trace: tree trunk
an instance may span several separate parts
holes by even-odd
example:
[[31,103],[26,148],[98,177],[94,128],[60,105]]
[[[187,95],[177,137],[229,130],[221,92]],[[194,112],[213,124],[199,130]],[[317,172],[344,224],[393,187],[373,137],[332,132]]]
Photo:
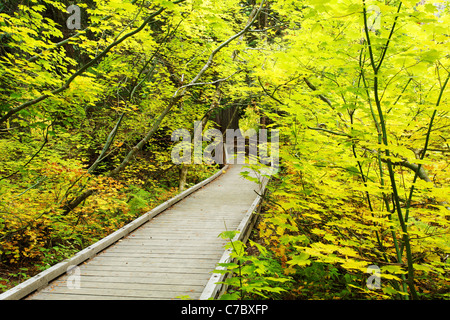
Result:
[[181,164],[180,169],[179,189],[180,192],[184,191],[187,180],[188,166],[185,164]]

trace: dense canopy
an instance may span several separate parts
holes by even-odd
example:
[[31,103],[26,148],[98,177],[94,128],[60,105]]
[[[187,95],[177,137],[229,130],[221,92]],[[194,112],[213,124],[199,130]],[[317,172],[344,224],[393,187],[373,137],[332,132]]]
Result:
[[194,132],[194,122],[201,122],[203,129],[279,129],[280,170],[271,178],[259,224],[249,243],[234,243],[236,262],[227,266],[235,275],[224,298],[319,299],[448,299],[450,290],[450,198],[450,117],[449,96],[450,60],[450,4],[444,0],[312,0],[206,0],[79,0],[1,0],[0,15],[0,290],[5,290],[100,239],[186,187],[206,178],[219,167],[209,162],[182,164],[172,162],[173,133],[177,128]]

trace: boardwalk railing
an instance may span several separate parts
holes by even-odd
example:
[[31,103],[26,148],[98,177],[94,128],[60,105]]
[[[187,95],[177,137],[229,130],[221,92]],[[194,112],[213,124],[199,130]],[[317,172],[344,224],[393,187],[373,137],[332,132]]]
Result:
[[[260,211],[264,193],[269,179],[263,176],[259,178],[260,186],[259,194],[250,207],[236,230],[239,231],[231,241],[239,241],[246,242],[259,216],[254,213]],[[213,273],[202,293],[199,300],[218,299],[225,291],[228,287],[223,283],[230,275],[230,273]],[[218,264],[232,262],[231,254],[233,249],[226,249]],[[218,266],[215,270],[226,270],[226,267]]]

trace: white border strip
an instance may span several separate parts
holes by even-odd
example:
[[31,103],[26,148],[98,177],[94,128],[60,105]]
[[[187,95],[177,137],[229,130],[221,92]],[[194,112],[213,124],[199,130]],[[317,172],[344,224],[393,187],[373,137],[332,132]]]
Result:
[[210,177],[195,185],[144,214],[118,230],[81,251],[76,254],[71,258],[65,260],[55,265],[0,295],[0,300],[18,300],[23,298],[36,290],[40,289],[45,286],[51,281],[63,274],[72,266],[78,265],[94,256],[101,251],[113,244],[156,216],[177,202],[178,202],[197,190],[214,180],[224,172],[229,167],[226,164],[221,170]]
[[[222,282],[225,280],[226,274],[213,273],[203,291],[199,299],[202,300],[217,299],[225,285],[217,282]],[[249,226],[253,216],[255,210],[256,210],[262,199],[261,196],[258,195],[244,216],[241,222],[236,230],[240,232],[230,241],[246,241],[248,234],[251,230],[247,230],[248,226]],[[218,263],[227,263],[231,262],[230,254],[232,253],[232,249],[226,249]],[[263,195],[267,184],[269,180],[267,177],[263,177],[260,187],[260,194]],[[214,270],[227,270],[227,268],[219,266]]]

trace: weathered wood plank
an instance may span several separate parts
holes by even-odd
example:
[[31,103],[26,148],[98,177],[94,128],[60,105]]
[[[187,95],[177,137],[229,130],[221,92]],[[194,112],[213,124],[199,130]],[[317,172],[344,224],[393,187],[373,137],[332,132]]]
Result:
[[[154,272],[149,269],[145,271],[136,271],[133,268],[121,271],[115,270],[90,270],[80,275],[80,282],[89,281],[106,281],[105,278],[109,282],[122,282],[126,281],[130,283],[158,283],[162,284],[168,281],[177,281],[177,283],[182,283],[186,284],[191,283],[196,283],[200,280],[207,280],[209,276],[205,276],[211,268],[206,273],[203,269],[201,273],[198,268],[172,269],[177,272],[171,272],[172,270],[164,272],[161,269],[160,272]],[[70,278],[68,276],[60,277],[61,281],[65,281]],[[198,274],[202,276],[194,277],[189,275]]]
[[151,248],[140,246],[136,246],[130,250],[130,246],[122,246],[120,247],[110,248],[105,252],[112,253],[125,253],[130,252],[138,254],[145,253],[150,253],[148,254],[154,253],[156,254],[165,253],[169,255],[175,254],[186,255],[196,255],[198,256],[211,254],[215,254],[218,252],[223,253],[223,250],[214,247],[208,248],[203,248],[199,251],[198,248],[175,248],[153,247],[149,247]]
[[[183,295],[179,295],[179,298],[170,298],[162,296],[150,297],[152,298],[145,297],[125,296],[121,297],[113,296],[88,295],[65,294],[51,293],[42,294],[39,298],[34,298],[29,300],[53,300],[57,301],[61,300],[63,301],[72,300],[76,301],[95,300],[114,300],[112,301],[120,300],[130,300],[134,301],[139,300],[172,300],[177,301],[182,300]],[[197,299],[197,297],[192,297],[192,299]]]
[[[210,277],[209,270],[197,268],[181,268],[168,270],[162,268],[153,270],[138,268],[140,267],[121,269],[119,267],[112,270],[103,269],[97,270],[90,268],[89,273],[84,274],[80,277],[81,281],[112,282],[143,283],[159,283],[161,284],[174,282],[188,284],[197,283],[198,280],[206,280]],[[69,277],[63,276],[56,280],[66,281]],[[145,274],[145,276],[140,276],[141,274]],[[113,274],[115,272],[118,274]]]
[[[178,268],[177,266],[173,266],[169,265],[172,261],[163,261],[159,260],[159,261],[144,260],[112,259],[105,259],[101,260],[93,260],[89,262],[89,265],[102,265],[125,266],[129,266],[130,268],[137,267],[147,267],[148,269],[153,268],[167,268],[167,270]],[[203,261],[199,262],[195,261],[191,261],[183,262],[181,269],[194,268],[206,268],[210,267],[214,268],[216,262],[214,262],[210,261]]]
[[183,242],[183,246],[195,248],[201,248],[205,246],[208,247],[208,246],[212,247],[217,246],[224,246],[227,242],[220,239],[211,239],[207,241],[200,242],[193,240],[189,240],[171,241],[168,239],[144,240],[136,239],[136,241],[132,241],[127,239],[121,242],[122,245],[145,246],[162,246],[175,245],[179,245],[181,241]]
[[181,263],[187,259],[195,260],[216,258],[219,254],[218,253],[219,251],[212,253],[204,253],[200,254],[197,252],[186,252],[182,251],[174,253],[170,253],[163,251],[159,252],[139,252],[141,253],[121,251],[123,252],[108,251],[101,254],[101,257],[125,257],[134,258],[143,257],[152,259],[156,258],[176,260]]
[[[206,279],[210,276],[210,268],[206,272],[206,268],[184,268],[180,266],[169,269],[160,268],[150,269],[143,267],[132,267],[130,268],[122,266],[117,266],[116,268],[108,270],[106,267],[112,267],[110,266],[104,266],[105,268],[95,270],[93,265],[92,268],[89,268],[89,272],[84,273],[80,278],[84,278],[88,280],[93,280],[103,281],[102,279],[113,277],[109,281],[119,282],[123,281],[134,282],[132,281],[143,282],[147,279],[152,279],[155,281],[162,281],[165,279],[177,279],[185,281],[188,283],[191,281],[195,281],[199,279]],[[59,278],[60,279],[68,279],[67,275]],[[98,278],[88,278],[92,276]]]
[[60,294],[57,292],[50,293],[43,293],[29,297],[30,300],[145,300],[149,298],[140,297],[123,297],[119,298],[114,296],[108,296],[90,295],[78,294],[74,293],[66,294]]
[[[120,289],[98,288],[91,288],[71,289],[62,287],[57,289],[58,294],[83,294],[87,295],[110,296],[114,296],[118,298],[127,296],[132,297],[152,298],[156,297],[173,298],[179,295],[186,294],[193,291],[185,290],[155,291],[151,289],[144,290],[126,289]],[[50,291],[45,293],[51,293]]]
[[[133,266],[129,265],[125,265],[103,264],[95,265],[91,264],[93,265],[89,265],[89,271],[120,271],[143,272],[151,272],[155,274],[158,273],[168,274],[171,273],[185,273],[187,274],[200,273],[204,272],[203,268],[187,267],[180,265],[172,265],[161,267],[150,267],[146,265],[140,266],[133,265]],[[81,266],[82,269],[84,266]]]
[[186,240],[199,242],[206,241],[214,241],[221,240],[216,233],[205,234],[199,233],[193,234],[192,235],[190,231],[189,234],[184,233],[174,234],[164,233],[166,234],[155,234],[135,236],[129,238],[130,241],[135,240],[142,240],[140,241],[151,240],[153,241],[158,240]]
[[[117,282],[91,281],[83,281],[83,288],[94,288],[117,289],[146,290],[149,290],[149,288],[154,291],[159,291],[176,292],[183,291],[188,292],[199,291],[203,290],[203,284],[187,284],[157,283],[139,283],[121,282]],[[49,286],[40,292],[52,292],[55,288],[60,287],[66,286],[66,281],[55,281]],[[78,289],[71,289],[73,293]]]

